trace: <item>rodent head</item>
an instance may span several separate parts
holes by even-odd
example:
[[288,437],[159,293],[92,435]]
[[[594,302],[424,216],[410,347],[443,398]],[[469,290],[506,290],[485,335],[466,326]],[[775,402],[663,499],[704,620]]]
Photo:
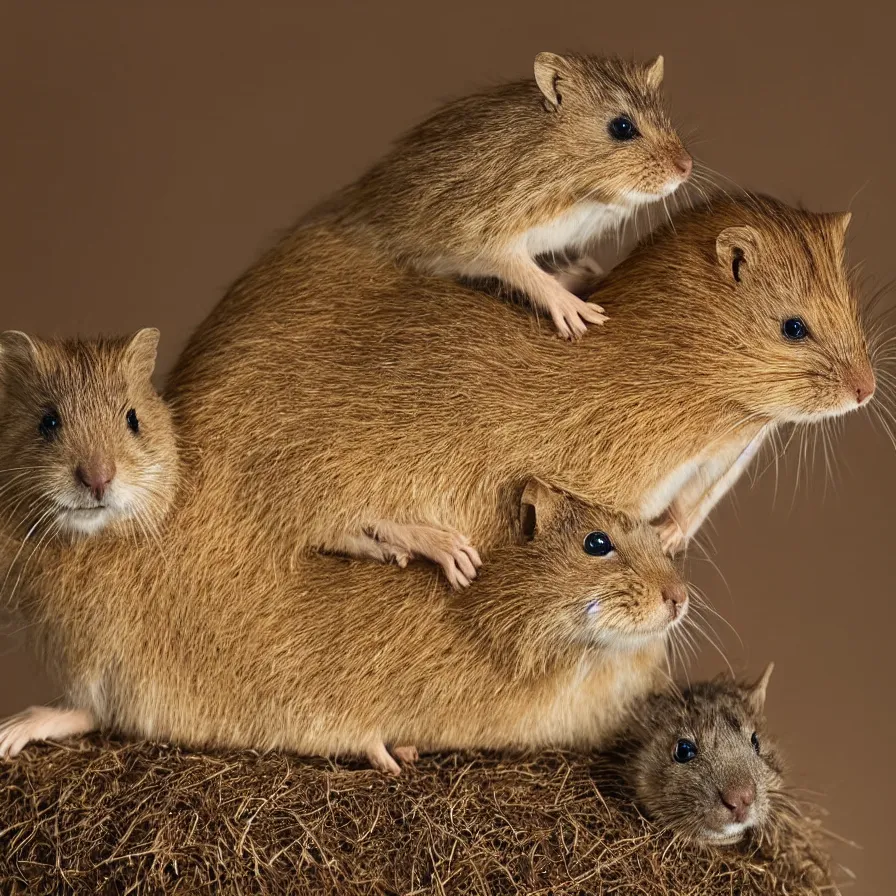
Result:
[[[665,638],[685,617],[689,604],[687,587],[664,550],[653,527],[587,503],[533,478],[524,485],[520,500],[520,543],[491,558],[483,575],[483,586],[488,582],[491,608],[500,626],[518,632],[521,624],[531,627],[525,637],[533,643],[591,646],[622,650],[634,649]],[[506,592],[531,598],[535,611],[528,620],[518,620],[506,608],[512,604],[496,596]]]
[[687,180],[692,168],[692,159],[669,120],[660,88],[663,76],[663,60],[661,56],[646,65],[588,56],[539,53],[535,61],[535,79],[542,94],[545,113],[551,116],[550,127],[565,159],[563,170],[555,172],[559,184],[569,181],[569,192],[577,199],[587,198],[633,206],[667,197]]
[[[650,335],[661,346],[676,342],[682,375],[693,381],[695,374],[738,404],[746,419],[764,418],[779,423],[810,422],[851,411],[867,403],[877,387],[862,321],[845,266],[845,235],[849,214],[819,214],[796,209],[768,197],[748,195],[717,200],[680,216],[650,245],[645,243],[618,271],[620,296],[632,265],[642,265],[667,282],[670,276],[680,279],[668,318],[655,324],[663,329]],[[641,301],[662,301],[646,294]]]
[[151,526],[165,515],[173,497],[177,478],[177,449],[170,411],[151,384],[159,333],[146,328],[130,338],[89,342],[71,341],[42,341],[13,330],[0,336],[0,507],[8,525],[28,530],[38,526],[54,532],[92,535],[106,528],[130,525]]
[[765,733],[764,705],[767,685],[774,665],[770,663],[757,683],[745,686],[725,679],[695,685],[682,694],[668,693],[651,697],[639,714],[638,726],[641,731],[641,743],[630,767],[639,803],[657,823],[688,839],[718,844],[738,842],[750,828],[762,828],[770,820],[776,792],[781,783],[782,765],[775,748]]

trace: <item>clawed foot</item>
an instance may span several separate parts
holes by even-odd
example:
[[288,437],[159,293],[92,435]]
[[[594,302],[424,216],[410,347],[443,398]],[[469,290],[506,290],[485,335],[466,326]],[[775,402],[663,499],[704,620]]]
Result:
[[392,750],[393,755],[402,762],[410,764],[416,762],[419,758],[419,752],[415,746],[395,746]]
[[4,720],[0,725],[0,758],[12,758],[18,755],[27,744],[34,741],[51,739],[57,740],[75,736],[89,732],[97,726],[92,714],[85,710],[67,710],[50,707],[34,706]]
[[602,307],[594,303],[584,301],[571,293],[564,290],[562,295],[552,297],[548,304],[548,310],[559,335],[564,339],[573,340],[584,336],[587,331],[587,324],[603,324],[607,319]]
[[411,763],[415,761],[420,757],[415,746],[401,746],[393,748],[391,755],[385,744],[381,743],[367,752],[367,757],[373,767],[388,774],[397,776],[401,774],[401,769],[392,754],[404,763]]
[[466,587],[470,585],[482,563],[478,552],[464,535],[451,530],[413,524],[401,524],[384,520],[372,527],[371,533],[376,540],[394,551],[405,551],[411,557],[424,557],[439,565],[451,585],[456,588]]

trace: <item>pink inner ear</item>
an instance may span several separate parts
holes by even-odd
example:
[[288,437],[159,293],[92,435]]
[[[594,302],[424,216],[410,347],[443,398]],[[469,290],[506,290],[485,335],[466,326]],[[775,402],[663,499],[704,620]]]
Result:
[[600,600],[594,600],[589,603],[587,607],[587,613],[590,615],[595,615],[599,611],[600,607]]

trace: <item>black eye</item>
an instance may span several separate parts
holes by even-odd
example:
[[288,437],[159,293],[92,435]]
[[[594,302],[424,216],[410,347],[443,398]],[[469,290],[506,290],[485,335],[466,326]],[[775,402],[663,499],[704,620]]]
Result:
[[640,133],[631,119],[623,115],[615,118],[610,121],[608,125],[608,132],[613,139],[620,141],[627,141],[639,136]]
[[45,413],[40,422],[38,429],[42,437],[48,442],[53,440],[58,434],[61,425],[61,421],[58,414],[54,409]]
[[696,744],[689,740],[685,739],[678,740],[673,753],[674,760],[679,763],[687,763],[696,758],[698,751]]
[[751,739],[751,743],[757,755],[760,753],[760,743],[756,732],[753,732]]
[[131,431],[135,434],[139,432],[139,421],[135,409],[131,409],[127,412],[126,417],[127,424]]
[[584,552],[592,556],[607,556],[615,549],[608,535],[601,531],[593,531],[586,536],[583,543]]
[[798,317],[785,320],[782,324],[781,331],[785,338],[794,341],[798,341],[806,338],[809,334],[808,328],[802,320]]

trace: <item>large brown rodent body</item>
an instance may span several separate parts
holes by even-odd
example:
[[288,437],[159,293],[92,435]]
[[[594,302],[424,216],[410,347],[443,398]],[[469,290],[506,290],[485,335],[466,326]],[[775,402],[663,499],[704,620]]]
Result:
[[[299,552],[288,567],[269,566],[263,553],[251,550],[252,533],[209,540],[202,555],[181,537],[184,507],[144,516],[145,532],[110,525],[78,540],[51,537],[67,509],[41,471],[57,453],[73,481],[81,453],[70,446],[113,442],[122,421],[108,411],[133,401],[143,409],[152,396],[102,387],[111,367],[104,347],[73,347],[74,363],[93,370],[93,393],[112,396],[100,403],[65,393],[70,377],[44,377],[45,357],[59,367],[61,348],[32,341],[36,362],[19,368],[24,398],[10,402],[15,422],[0,442],[2,463],[31,451],[35,481],[17,489],[15,479],[4,479],[4,496],[12,503],[30,488],[49,509],[49,518],[37,525],[37,547],[13,561],[13,577],[28,568],[15,604],[67,694],[64,709],[32,708],[0,725],[0,755],[15,754],[28,740],[106,726],[139,737],[168,739],[193,746],[282,747],[303,753],[364,754],[382,768],[398,769],[384,745],[413,743],[424,749],[599,744],[616,729],[628,705],[657,686],[667,636],[687,613],[687,590],[650,526],[582,502],[535,479],[525,484],[517,510],[517,542],[491,552],[489,569],[472,590],[456,594],[435,570],[421,565],[408,570]],[[170,426],[159,407],[140,429],[103,455],[108,466],[133,452],[129,442],[167,440]],[[41,431],[43,407],[50,400],[58,409],[59,435],[48,440]],[[18,539],[45,510],[40,503],[7,531]]]
[[[194,337],[172,379],[171,392],[182,434],[190,445],[191,511],[202,527],[188,536],[201,545],[223,528],[255,528],[263,550],[286,562],[293,551],[311,547],[344,551],[384,520],[460,530],[485,550],[507,543],[522,481],[535,474],[587,499],[644,520],[666,515],[664,537],[672,548],[690,537],[766,435],[782,423],[814,420],[846,412],[865,402],[875,387],[864,334],[843,264],[844,217],[799,212],[772,200],[746,197],[695,210],[637,250],[608,276],[597,298],[612,311],[613,322],[579,345],[564,345],[526,311],[448,282],[406,273],[321,226],[297,230],[239,281]],[[812,337],[793,342],[781,333],[785,320],[804,321]]]

